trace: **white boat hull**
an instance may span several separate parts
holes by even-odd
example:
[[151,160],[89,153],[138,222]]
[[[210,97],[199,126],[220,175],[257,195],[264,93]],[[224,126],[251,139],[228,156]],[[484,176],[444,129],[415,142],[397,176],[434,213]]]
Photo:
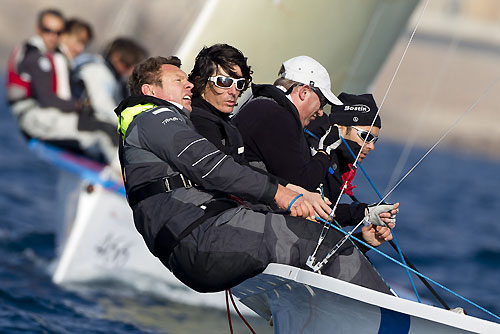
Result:
[[[53,281],[58,284],[81,283],[100,280],[118,280],[137,289],[150,292],[164,296],[171,300],[192,305],[226,308],[224,292],[216,293],[198,293],[183,284],[154,256],[150,253],[143,239],[135,227],[132,216],[132,212],[126,200],[122,195],[111,192],[98,185],[93,185],[93,192],[87,192],[85,182],[82,182],[76,217],[65,240],[61,241],[61,253],[54,266]],[[238,303],[238,308],[246,314],[256,315],[244,305]]]
[[264,272],[232,289],[233,294],[262,317],[268,320],[272,314],[275,333],[361,333],[365,334],[376,333],[382,334],[391,333],[405,334],[452,333],[500,333],[500,325],[492,322],[388,295],[336,279],[285,265],[270,264]]

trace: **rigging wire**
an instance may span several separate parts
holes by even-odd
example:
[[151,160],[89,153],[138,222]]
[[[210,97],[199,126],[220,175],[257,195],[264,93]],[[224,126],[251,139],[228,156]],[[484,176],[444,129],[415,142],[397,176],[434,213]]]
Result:
[[[435,281],[415,270],[384,253],[376,248],[361,240],[353,236],[351,236],[352,239],[373,250],[389,260],[403,267],[406,267],[407,269],[420,277],[424,278],[437,286],[450,293],[490,315],[499,320],[500,320],[500,316],[497,315],[474,302],[464,297],[441,284]],[[320,217],[316,216],[316,219],[326,224],[328,224],[340,232],[346,235],[350,233],[342,229],[337,227],[324,219]]]
[[[307,258],[306,264],[316,272],[320,270],[321,268],[328,260],[343,244],[356,229],[362,224],[364,220],[362,220],[350,231],[348,235],[340,241],[326,256],[323,260],[315,265],[313,264],[316,260],[315,256],[329,229],[329,225],[324,225],[319,237],[316,247],[312,254]],[[396,69],[382,101],[378,110],[370,126],[370,132],[381,110],[389,91],[403,61],[423,16],[429,2],[429,0],[427,0],[423,8],[420,13],[417,21],[411,35],[403,54]],[[328,221],[332,221],[337,207],[341,197],[347,187],[347,180],[343,185],[333,208],[328,217]],[[352,167],[356,168],[359,157],[363,148],[366,144],[366,136],[363,143]],[[376,204],[380,206],[380,203]]]
[[[420,159],[396,184],[383,198],[381,198],[377,205],[381,205],[385,200],[427,156],[463,119],[469,112],[473,110],[478,103],[491,92],[491,91],[497,84],[500,79],[500,73],[486,88],[478,98],[473,102],[471,106],[462,113],[439,139]],[[322,262],[322,264],[326,263],[327,258],[331,257],[342,245],[350,236],[357,241],[356,237],[352,237],[352,233],[360,226],[363,221],[361,221],[356,227],[349,232],[341,231],[347,235],[338,242],[336,246],[330,251]],[[468,302],[490,314],[500,319],[499,317],[482,308],[478,305],[460,296],[449,289],[445,288],[445,289]],[[392,258],[391,259],[408,269],[409,267],[400,263]],[[377,252],[387,257],[387,255],[377,250]],[[419,273],[416,274],[427,279],[428,278]],[[410,268],[412,272],[417,273],[417,271]],[[432,283],[437,283],[429,279]],[[375,248],[370,246],[371,250]],[[325,220],[321,219],[319,220],[323,221]],[[443,288],[443,286],[437,285]]]
[[[427,0],[424,7],[420,13],[414,28],[407,44],[400,60],[393,75],[389,84],[387,88],[378,110],[372,122],[368,131],[371,132],[377,117],[380,113],[390,90],[394,81],[405,58],[407,52],[413,40],[415,34],[420,24],[428,4],[430,0]],[[367,137],[365,137],[363,143],[354,163],[354,166],[356,166],[358,161],[359,161],[359,157],[363,148],[366,144]]]
[[472,111],[479,102],[490,93],[490,92],[496,85],[500,79],[500,73],[486,88],[482,93],[467,110],[464,111],[454,122],[438,140],[414,165],[396,184],[379,202],[378,204],[382,203],[406,178],[434,149],[463,119],[470,111]]
[[[402,252],[396,239],[394,231],[392,233],[394,238],[394,242],[390,239],[389,243],[400,256],[402,260],[402,263],[406,264],[415,271],[419,271],[406,256]],[[447,304],[442,298],[428,282],[421,276],[417,276],[426,287],[431,293],[441,304],[445,309],[450,310],[450,308]],[[364,175],[372,187],[372,188],[377,194],[380,199],[382,196],[364,169],[361,164],[359,165]],[[421,301],[414,283],[409,271],[406,268],[406,271],[418,301],[421,302]],[[344,143],[347,147],[352,156],[355,157],[355,155],[347,143],[344,138],[341,137]]]
[[408,139],[398,160],[395,166],[384,193],[387,193],[392,186],[396,183],[398,178],[400,177],[404,167],[409,158],[409,154],[413,148],[421,128],[423,127],[425,117],[429,112],[433,103],[436,99],[438,89],[443,83],[445,74],[449,71],[449,67],[452,56],[456,55],[457,49],[460,42],[460,38],[463,25],[459,25],[459,31],[455,30],[450,43],[447,49],[446,54],[442,61],[443,66],[438,66],[440,70],[437,75],[433,80],[433,84],[431,85],[427,99],[422,112],[420,113],[412,132]]
[[[397,251],[401,258],[402,262],[406,264],[407,259],[402,252],[397,241],[396,234],[392,231],[394,241],[390,241],[391,246]],[[382,196],[360,163],[359,165],[365,177],[369,182],[372,188],[376,193],[381,200]],[[421,303],[421,300],[410,273],[407,269],[406,271],[414,292],[419,303]],[[348,149],[351,155],[355,158],[356,156],[350,147],[345,139],[341,135],[340,137],[344,144]],[[442,305],[449,310],[446,303]]]

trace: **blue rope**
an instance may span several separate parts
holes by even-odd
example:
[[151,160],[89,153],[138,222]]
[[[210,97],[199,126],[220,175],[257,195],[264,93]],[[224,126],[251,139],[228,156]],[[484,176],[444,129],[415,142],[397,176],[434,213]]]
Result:
[[[363,173],[379,197],[381,199],[382,199],[382,195],[379,192],[362,166],[360,162],[356,165],[360,167]],[[348,144],[342,136],[340,136],[341,139],[345,145],[348,149],[351,154],[354,158],[355,159],[357,158],[353,151],[351,149]]]
[[[369,182],[372,187],[377,194],[380,200],[384,199],[364,169],[361,165],[362,164],[358,164],[366,178]],[[406,270],[414,292],[419,303],[421,303],[421,299],[420,298],[414,282],[409,271],[407,270]],[[403,255],[396,238],[394,231],[392,231],[393,238],[399,255],[400,255],[402,261],[406,266],[406,262]],[[340,137],[345,145],[348,149],[351,154],[354,158],[354,159],[358,158],[356,156],[348,144],[342,136],[340,136]]]
[[[405,260],[401,250],[399,246],[394,232],[392,232],[394,242],[396,246],[398,253],[401,258],[402,263],[406,266],[407,264]],[[413,289],[415,293],[417,299],[420,304],[421,302],[421,300],[419,296],[418,292],[416,288],[413,280],[410,273],[406,267],[406,271],[411,283]]]
[[297,199],[303,196],[303,194],[301,194],[297,195],[294,199],[293,198],[289,205],[287,209],[287,210],[289,213],[291,209],[293,204],[294,204]]
[[318,140],[320,139],[319,137],[306,128],[305,127],[303,131],[305,131],[303,132],[309,135]]
[[[358,242],[383,256],[389,260],[403,267],[417,275],[433,283],[441,288],[446,291],[450,293],[481,310],[499,320],[500,320],[500,316],[497,315],[462,296],[453,291],[439,283],[431,279],[426,276],[402,263],[395,259],[380,251],[374,247],[359,239],[351,235],[351,238]],[[316,215],[316,219],[334,228],[347,236],[348,233],[342,229],[317,216]]]

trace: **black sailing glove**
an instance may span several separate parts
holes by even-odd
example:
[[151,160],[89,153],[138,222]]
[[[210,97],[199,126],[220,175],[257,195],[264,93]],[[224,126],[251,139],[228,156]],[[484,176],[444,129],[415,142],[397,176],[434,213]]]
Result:
[[335,150],[342,142],[341,138],[340,140],[340,135],[339,130],[335,125],[331,125],[328,129],[324,135],[320,138],[318,145],[318,151],[322,151],[325,152],[329,157],[330,155],[331,151]]
[[324,114],[324,115],[313,120],[309,124],[304,130],[306,138],[310,147],[316,149],[317,149],[319,140],[327,131],[331,125],[328,115]]

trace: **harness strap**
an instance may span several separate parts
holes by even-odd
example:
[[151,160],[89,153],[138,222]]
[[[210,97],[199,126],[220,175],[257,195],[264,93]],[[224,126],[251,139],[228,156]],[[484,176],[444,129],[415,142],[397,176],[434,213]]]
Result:
[[179,174],[174,176],[162,178],[147,184],[133,191],[128,193],[128,201],[131,207],[132,206],[149,197],[161,193],[167,193],[179,188],[183,188],[188,189],[193,187],[193,183],[187,178],[183,174]]

